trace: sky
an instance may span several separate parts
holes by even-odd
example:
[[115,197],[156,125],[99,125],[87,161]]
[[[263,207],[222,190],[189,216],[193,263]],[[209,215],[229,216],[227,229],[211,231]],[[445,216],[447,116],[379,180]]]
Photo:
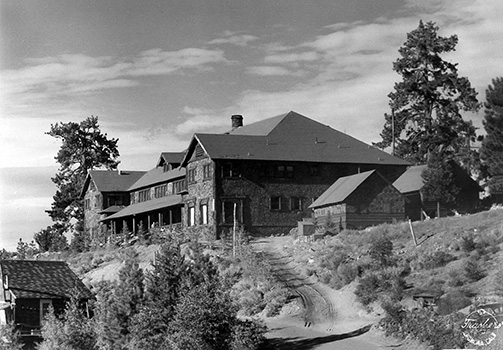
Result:
[[[79,122],[92,115],[98,116],[101,129],[108,137],[119,138],[120,170],[148,170],[154,167],[161,152],[184,150],[194,132],[224,132],[230,128],[230,115],[241,114],[247,124],[293,110],[368,143],[379,141],[385,113],[389,111],[387,95],[400,78],[392,69],[392,64],[398,57],[398,49],[405,42],[407,33],[417,28],[420,20],[436,22],[441,36],[459,35],[459,42],[455,52],[444,55],[444,59],[458,63],[459,75],[468,77],[479,94],[479,100],[484,101],[485,90],[493,78],[503,75],[503,1],[496,0],[192,0],[1,0],[0,9],[0,249],[14,250],[20,238],[27,242],[33,240],[33,234],[52,224],[45,210],[50,208],[55,188],[50,179],[58,169],[54,158],[60,146],[59,141],[45,134],[52,124],[60,122]],[[481,112],[464,116],[480,128],[483,116]]]

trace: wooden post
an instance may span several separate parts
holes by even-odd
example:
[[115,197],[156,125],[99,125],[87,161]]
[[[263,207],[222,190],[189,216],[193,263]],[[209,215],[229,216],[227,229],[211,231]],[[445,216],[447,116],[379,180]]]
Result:
[[410,218],[409,221],[409,225],[412,236],[416,247],[417,247],[417,241],[413,228],[412,223]]
[[441,202],[437,201],[437,218],[440,218],[440,203]]
[[136,221],[134,215],[133,218],[133,226],[132,230],[133,236],[136,232]]
[[234,205],[233,216],[233,255],[235,258],[236,252],[236,244],[237,244],[236,240],[236,236],[237,218],[236,219],[237,211],[237,204],[235,201]]
[[159,229],[162,225],[162,214],[160,211],[158,214],[158,223]]

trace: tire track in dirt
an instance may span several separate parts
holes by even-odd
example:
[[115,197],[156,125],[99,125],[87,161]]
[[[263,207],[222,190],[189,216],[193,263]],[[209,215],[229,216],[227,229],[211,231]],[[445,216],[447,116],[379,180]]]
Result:
[[333,324],[336,314],[334,306],[329,297],[325,295],[321,289],[307,277],[301,276],[292,265],[292,261],[291,257],[284,255],[273,247],[266,244],[261,244],[256,246],[256,253],[268,261],[276,278],[286,286],[298,294],[302,301],[304,306],[304,326],[308,328],[324,321],[329,321],[330,325],[326,331],[332,330]]

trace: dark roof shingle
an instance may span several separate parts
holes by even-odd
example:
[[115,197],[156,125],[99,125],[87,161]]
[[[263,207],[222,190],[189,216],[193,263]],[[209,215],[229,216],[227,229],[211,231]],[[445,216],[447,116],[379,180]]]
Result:
[[225,134],[195,134],[182,165],[190,159],[190,154],[193,150],[196,142],[199,142],[208,155],[214,159],[278,160],[283,161],[296,161],[338,163],[380,164],[389,165],[408,165],[408,162],[391,155],[330,127],[294,112],[289,113],[242,127]]
[[323,206],[342,202],[352,193],[376,171],[373,170],[349,176],[342,177],[336,180],[336,182],[330,186],[327,190],[310,205],[309,208],[314,208]]
[[129,187],[141,178],[146,172],[144,171],[129,171],[107,170],[89,170],[85,183],[82,189],[81,196],[84,196],[89,186],[91,180],[93,181],[97,189],[101,192],[123,192],[127,191]]
[[79,298],[88,299],[94,297],[90,291],[64,261],[16,260],[2,260],[0,264],[1,271],[3,276],[7,276],[9,290],[13,293],[16,298],[70,298],[77,292]]
[[139,179],[129,187],[128,191],[133,191],[144,187],[148,187],[156,184],[170,181],[175,179],[184,177],[186,172],[185,168],[179,168],[172,170],[164,171],[163,167],[157,167],[152,169],[146,173]]

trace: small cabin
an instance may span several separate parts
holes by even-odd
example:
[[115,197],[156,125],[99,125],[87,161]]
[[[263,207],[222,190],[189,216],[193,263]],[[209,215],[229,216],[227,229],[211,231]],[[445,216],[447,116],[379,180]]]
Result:
[[405,197],[375,169],[365,172],[340,178],[333,184],[318,198],[310,205],[318,226],[322,225],[339,231],[345,229],[360,229],[383,223],[405,220]]
[[1,282],[0,289],[0,324],[13,323],[23,336],[40,335],[41,322],[51,306],[57,315],[65,309],[66,303],[73,297],[78,297],[83,307],[87,307],[87,301],[93,297],[91,292],[64,261],[14,260],[1,260],[0,265],[0,278]]
[[421,220],[427,217],[448,216],[452,215],[456,212],[463,213],[468,213],[476,211],[480,205],[479,195],[482,189],[475,180],[472,179],[468,173],[455,162],[451,162],[453,169],[454,179],[455,185],[460,189],[456,197],[455,203],[450,203],[430,201],[426,200],[423,194],[424,180],[421,175],[426,169],[428,165],[410,166],[393,184],[408,200],[405,208],[407,217],[414,221]]

